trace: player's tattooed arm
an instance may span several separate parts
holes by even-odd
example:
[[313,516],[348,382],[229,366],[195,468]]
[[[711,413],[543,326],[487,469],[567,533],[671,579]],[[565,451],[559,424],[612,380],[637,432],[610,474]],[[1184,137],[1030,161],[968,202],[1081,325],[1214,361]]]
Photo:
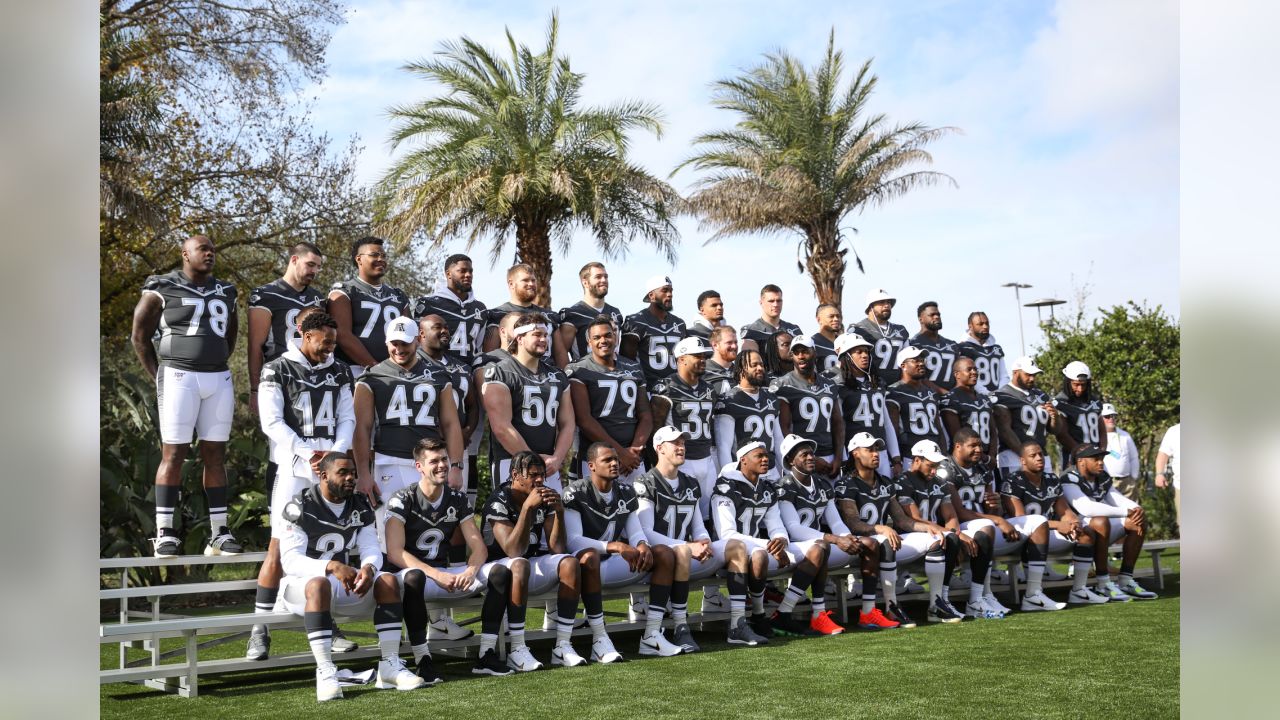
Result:
[[841,518],[852,534],[861,536],[876,535],[874,526],[862,520],[857,504],[854,500],[846,498],[839,498],[836,502],[836,506]]
[[131,344],[144,370],[154,379],[158,370],[158,361],[152,339],[160,321],[163,311],[163,301],[157,293],[144,291],[134,310],[131,334]]

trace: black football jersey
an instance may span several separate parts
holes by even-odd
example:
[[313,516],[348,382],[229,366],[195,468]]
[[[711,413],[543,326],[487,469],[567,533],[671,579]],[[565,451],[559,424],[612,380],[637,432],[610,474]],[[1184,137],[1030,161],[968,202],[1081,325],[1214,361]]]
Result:
[[568,484],[563,495],[565,510],[573,510],[580,514],[583,536],[603,542],[628,541],[625,530],[629,516],[638,510],[638,501],[634,490],[625,483],[614,483],[610,498],[606,499],[594,486],[589,478],[580,478]]
[[405,370],[390,360],[384,360],[356,379],[356,385],[365,385],[373,393],[373,404],[376,415],[373,447],[376,452],[398,458],[413,458],[413,446],[423,438],[441,439],[440,395],[451,382],[450,374],[439,366],[426,362],[420,355],[411,369]]
[[[386,345],[385,327],[391,320],[409,313],[409,299],[404,291],[385,283],[374,286],[357,277],[335,282],[330,290],[347,296],[350,300],[352,320],[351,330],[373,359],[380,361],[386,360],[389,355]],[[339,348],[336,352],[339,359],[349,363],[354,362]]]
[[[507,387],[511,397],[511,423],[533,453],[549,455],[553,453],[558,436],[557,419],[561,401],[569,381],[564,372],[549,364],[541,363],[536,373],[530,371],[513,356],[508,356],[488,367],[484,371],[484,383],[497,382]],[[509,459],[511,455],[491,434],[490,452],[492,461]]]
[[731,373],[733,368],[721,366],[709,356],[705,365],[705,371],[701,380],[711,386],[717,395],[729,393],[736,384]]
[[237,292],[233,284],[211,277],[201,286],[197,286],[179,269],[166,274],[150,276],[144,282],[142,292],[158,295],[163,305],[157,332],[157,357],[161,365],[196,372],[227,372],[230,350],[227,334],[230,320],[237,313]]
[[468,421],[468,417],[464,401],[472,383],[472,368],[466,361],[448,352],[444,353],[439,361],[432,358],[419,348],[419,356],[432,367],[433,373],[446,373],[449,377],[460,426],[465,426]]
[[[497,541],[492,528],[494,522],[505,522],[513,526],[518,523],[522,504],[515,501],[510,484],[505,484],[495,489],[486,502],[483,519],[483,537],[489,548],[489,558],[496,559],[507,557],[506,553]],[[550,549],[546,532],[547,524],[555,513],[544,504],[533,510],[529,541],[523,557],[530,558],[550,554]]]
[[301,438],[321,438],[336,442],[342,391],[351,392],[353,380],[349,367],[331,356],[320,364],[313,367],[303,357],[300,362],[293,352],[264,364],[259,383],[278,387],[284,400],[283,419],[290,429]]
[[981,345],[971,338],[967,337],[956,345],[957,352],[961,356],[968,357],[973,360],[978,374],[978,378],[975,390],[981,394],[992,394],[998,390],[1004,376],[1004,351],[999,344]]
[[[837,389],[840,397],[842,417],[845,423],[845,435],[850,437],[859,432],[867,432],[885,443],[888,450],[887,429],[890,425],[887,409],[887,393],[879,387],[872,387],[867,379],[856,380],[853,386],[838,384]],[[900,452],[910,452],[902,451],[899,443]]]
[[788,332],[793,338],[804,334],[799,326],[781,319],[777,327],[768,324],[761,317],[739,329],[739,343],[748,340],[756,342],[758,348],[763,348],[765,343],[774,335],[780,332]]
[[779,500],[779,487],[761,478],[753,486],[734,470],[732,475],[722,475],[717,481],[713,490],[713,496],[727,498],[732,504],[737,531],[750,537],[768,539],[769,535],[765,520],[767,513]]
[[437,291],[433,294],[420,297],[414,302],[413,317],[419,320],[428,315],[438,315],[443,319],[451,334],[448,352],[470,366],[480,353],[484,337],[486,305],[474,297],[473,293],[463,300],[446,288]]
[[945,522],[941,512],[942,504],[950,504],[950,484],[945,480],[939,478],[927,479],[912,470],[901,474],[897,480],[898,501],[903,505],[914,503],[919,508],[921,518],[926,521],[941,525]]
[[263,346],[263,362],[269,362],[279,357],[289,349],[289,340],[301,338],[296,323],[297,316],[307,307],[326,307],[326,298],[310,286],[304,287],[301,291],[295,290],[281,278],[254,289],[247,304],[250,309],[261,308],[270,312],[270,323],[268,336]]
[[833,341],[828,339],[820,333],[815,333],[809,337],[813,344],[814,355],[817,368],[820,373],[828,373],[838,366],[839,359],[835,352]]
[[[1101,413],[1102,400],[1093,396],[1082,399],[1069,398],[1063,391],[1055,397],[1055,407],[1061,414],[1069,435],[1078,443],[1099,443],[1099,421]],[[1070,464],[1069,454],[1063,448],[1062,453],[1064,466]]]
[[695,321],[688,325],[687,330],[687,336],[699,337],[710,345],[710,335],[714,327]]
[[460,522],[470,522],[474,514],[465,493],[444,485],[442,495],[434,507],[423,493],[420,484],[415,483],[396,492],[387,503],[387,515],[401,521],[404,525],[405,549],[419,560],[433,567],[446,567],[448,563],[448,552],[449,542]]
[[898,494],[897,484],[884,478],[878,474],[873,475],[876,481],[874,487],[867,484],[857,474],[847,473],[837,478],[834,487],[835,498],[853,501],[857,506],[860,519],[871,525],[893,525],[893,519],[890,509],[890,503]]
[[754,398],[739,386],[733,386],[729,393],[717,395],[713,412],[716,417],[727,416],[733,420],[733,444],[728,449],[730,457],[735,457],[738,449],[751,442],[759,441],[764,443],[771,458],[775,456],[778,449],[774,445],[775,437],[780,434],[778,417],[779,409],[777,396],[767,388],[760,388]]
[[[1106,502],[1113,485],[1112,478],[1104,471],[1100,472],[1098,476],[1092,481],[1085,479],[1078,471],[1073,469],[1061,476],[1061,484],[1064,488],[1069,485],[1076,485],[1086,497],[1097,502]],[[1086,514],[1077,511],[1081,516]]]
[[936,341],[928,338],[921,334],[917,334],[910,339],[909,345],[920,348],[926,351],[922,357],[927,371],[926,379],[935,384],[948,390],[955,386],[954,369],[955,360],[959,355],[955,342],[939,335]]
[[950,456],[937,466],[936,479],[947,482],[954,486],[963,506],[969,511],[981,514],[989,513],[982,505],[988,491],[994,492],[995,484],[995,477],[989,469],[981,465],[976,465],[967,469],[962,467]]
[[970,392],[962,388],[955,388],[940,398],[940,412],[950,412],[957,415],[961,424],[969,426],[977,433],[984,447],[990,447],[994,429],[993,412],[995,401],[991,395]]
[[633,488],[636,496],[650,501],[653,505],[653,531],[660,535],[685,541],[692,541],[693,520],[698,512],[698,503],[701,493],[698,481],[690,475],[678,473],[675,488],[654,468],[647,471],[634,481]]
[[648,384],[651,389],[658,381],[674,373],[676,368],[675,345],[687,335],[686,325],[682,319],[669,312],[664,320],[659,320],[646,308],[626,317],[623,322],[622,331],[624,335],[637,338],[637,360],[641,366]]
[[[644,391],[644,378],[638,362],[619,356],[614,359],[615,366],[612,370],[598,363],[591,354],[569,364],[565,369],[569,381],[579,383],[586,389],[591,407],[591,414],[610,437],[624,447],[631,447],[638,419],[637,408],[639,394]],[[585,451],[589,444],[580,436],[579,447]]]
[[695,386],[688,386],[677,373],[673,373],[667,377],[656,382],[653,388],[653,397],[665,397],[671,404],[668,423],[689,434],[690,438],[686,442],[686,458],[695,460],[710,457],[713,442],[712,423],[715,395],[712,387],[700,379]]
[[1055,474],[1046,470],[1043,474],[1039,487],[1030,481],[1022,470],[1017,470],[1001,483],[1001,495],[1016,497],[1023,505],[1026,515],[1042,515],[1051,520],[1058,520],[1055,508],[1057,499],[1063,495],[1060,478]]
[[1022,443],[1033,441],[1045,448],[1047,426],[1049,421],[1049,414],[1041,405],[1049,400],[1047,395],[1037,387],[1025,392],[1009,384],[1002,387],[994,395],[995,402],[1009,411],[1012,430]]
[[826,526],[824,514],[828,505],[835,497],[833,486],[827,479],[816,474],[810,477],[811,487],[806,487],[796,480],[791,472],[786,472],[783,477],[780,488],[780,500],[789,502],[793,505],[802,524],[814,530],[830,533],[830,529]]
[[904,326],[889,322],[887,330],[883,330],[869,318],[865,318],[849,326],[847,331],[858,334],[872,344],[871,355],[871,368],[880,377],[882,384],[887,386],[901,379],[901,371],[897,365],[897,352],[909,342],[909,333]]
[[619,309],[607,303],[599,310],[582,301],[559,311],[561,324],[572,324],[575,329],[574,343],[568,349],[571,361],[591,356],[592,352],[588,345],[588,329],[593,321],[601,314],[608,316],[613,322],[615,326],[615,332],[620,342],[623,317]]
[[908,457],[916,443],[922,440],[931,440],[937,443],[940,448],[945,447],[939,415],[939,395],[922,383],[914,388],[900,381],[889,387],[886,399],[887,404],[898,407],[900,426],[897,430],[898,444],[903,457]]
[[838,390],[830,379],[819,373],[811,383],[793,371],[774,380],[770,385],[771,391],[789,404],[791,422],[791,432],[816,443],[816,455],[827,456],[834,454],[834,444],[832,430],[832,414],[837,411]]
[[375,515],[365,495],[356,492],[348,499],[340,512],[335,514],[321,495],[319,485],[313,485],[294,496],[286,505],[282,513],[285,520],[299,528],[308,537],[305,553],[308,558],[326,560],[336,558],[345,559],[348,551],[355,550],[357,535],[362,528],[375,525]]
[[549,322],[543,325],[548,335],[547,349],[543,356],[549,359],[552,357],[552,350],[556,331],[562,322],[559,314],[549,308],[542,307],[535,304],[523,306],[511,302],[507,302],[484,311],[486,323],[486,332],[489,327],[498,328],[503,317],[512,312],[531,313],[541,313]]

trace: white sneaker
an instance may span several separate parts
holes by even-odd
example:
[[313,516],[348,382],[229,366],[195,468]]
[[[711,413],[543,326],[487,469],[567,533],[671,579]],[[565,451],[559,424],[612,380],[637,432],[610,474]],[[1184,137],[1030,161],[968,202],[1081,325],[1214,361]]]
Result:
[[393,688],[399,691],[409,691],[423,687],[427,682],[417,674],[409,670],[398,655],[389,659],[379,660],[375,687],[379,689],[389,689]]
[[1072,590],[1069,595],[1068,600],[1068,604],[1104,604],[1110,601],[1107,596],[1098,593],[1092,588],[1086,586],[1079,590]]
[[983,602],[987,607],[1003,616],[1012,613],[1012,609],[1002,605],[993,594],[987,594],[983,596]]
[[451,616],[445,614],[428,624],[428,641],[451,640],[459,640],[474,636],[474,631],[458,625]]
[[971,619],[1000,619],[1005,616],[982,602],[980,600],[978,603],[968,602],[965,606],[964,616]]
[[1021,611],[1025,612],[1044,611],[1053,611],[1060,610],[1066,607],[1066,603],[1061,603],[1054,601],[1042,592],[1024,595],[1021,604]]
[[603,634],[593,640],[592,644],[591,661],[604,664],[608,664],[622,661],[623,657],[615,648],[607,634]]
[[628,611],[628,618],[631,623],[642,621],[646,618],[648,604],[646,595],[637,593],[631,593]]
[[729,602],[727,596],[719,592],[714,595],[704,595],[701,608],[701,613],[725,613],[729,612]]
[[639,646],[639,655],[644,656],[656,656],[667,657],[680,654],[685,650],[682,646],[673,644],[667,640],[660,631],[652,635],[646,634],[642,636]]
[[579,655],[569,641],[558,643],[553,647],[551,663],[554,666],[574,667],[588,664],[586,659]]
[[544,668],[543,664],[535,658],[527,646],[516,649],[509,650],[506,661],[508,666],[518,672],[530,672]]
[[343,698],[343,692],[337,677],[337,669],[335,665],[328,668],[317,668],[316,675],[316,693],[318,703]]

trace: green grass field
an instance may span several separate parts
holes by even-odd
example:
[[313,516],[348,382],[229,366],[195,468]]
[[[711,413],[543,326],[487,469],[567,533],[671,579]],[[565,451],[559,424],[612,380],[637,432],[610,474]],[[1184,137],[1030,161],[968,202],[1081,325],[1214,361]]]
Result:
[[[130,684],[103,685],[100,698],[101,717],[136,719],[185,717],[270,718],[281,717],[400,717],[416,705],[425,713],[448,718],[554,717],[593,718],[668,717],[803,718],[850,717],[901,718],[981,717],[985,718],[1176,717],[1179,711],[1179,614],[1178,575],[1168,575],[1162,597],[1156,601],[1070,608],[1057,613],[1016,614],[1001,621],[967,621],[958,626],[924,624],[924,606],[908,603],[907,610],[922,624],[918,629],[874,632],[851,631],[834,638],[774,639],[768,647],[732,647],[723,643],[723,623],[712,624],[696,636],[704,651],[696,655],[642,660],[635,655],[638,633],[618,633],[613,640],[631,660],[620,665],[548,670],[503,678],[470,676],[470,660],[438,659],[447,682],[433,688],[406,693],[347,687],[345,700],[322,706],[314,702],[314,668],[300,667],[201,678],[200,697],[191,701]],[[303,650],[306,644],[300,632],[277,632],[272,651]],[[235,657],[244,651],[242,640],[211,649],[201,657]],[[102,667],[115,666],[116,646],[103,645]],[[534,654],[547,663],[551,651],[546,643],[533,643]],[[368,623],[343,624],[348,631],[372,631]],[[529,627],[540,627],[541,612],[530,610]],[[607,610],[625,613],[624,601],[610,601]],[[574,638],[581,653],[589,648],[588,637]],[[1050,590],[1049,595],[1064,601],[1065,588]],[[352,669],[372,667],[368,659]]]

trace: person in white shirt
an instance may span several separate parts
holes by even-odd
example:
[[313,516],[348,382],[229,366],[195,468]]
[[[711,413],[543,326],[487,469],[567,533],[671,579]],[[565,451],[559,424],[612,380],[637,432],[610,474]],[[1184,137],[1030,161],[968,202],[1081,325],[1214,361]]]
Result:
[[1102,416],[1106,429],[1106,447],[1107,454],[1103,459],[1105,471],[1112,477],[1114,487],[1129,499],[1139,502],[1142,485],[1140,481],[1140,460],[1136,445],[1129,433],[1118,426],[1118,414],[1113,404],[1105,402],[1102,407]]
[[1164,435],[1160,445],[1156,461],[1156,474],[1155,483],[1157,488],[1163,488],[1171,481],[1174,491],[1175,508],[1177,523],[1181,528],[1180,501],[1180,422],[1169,428]]

